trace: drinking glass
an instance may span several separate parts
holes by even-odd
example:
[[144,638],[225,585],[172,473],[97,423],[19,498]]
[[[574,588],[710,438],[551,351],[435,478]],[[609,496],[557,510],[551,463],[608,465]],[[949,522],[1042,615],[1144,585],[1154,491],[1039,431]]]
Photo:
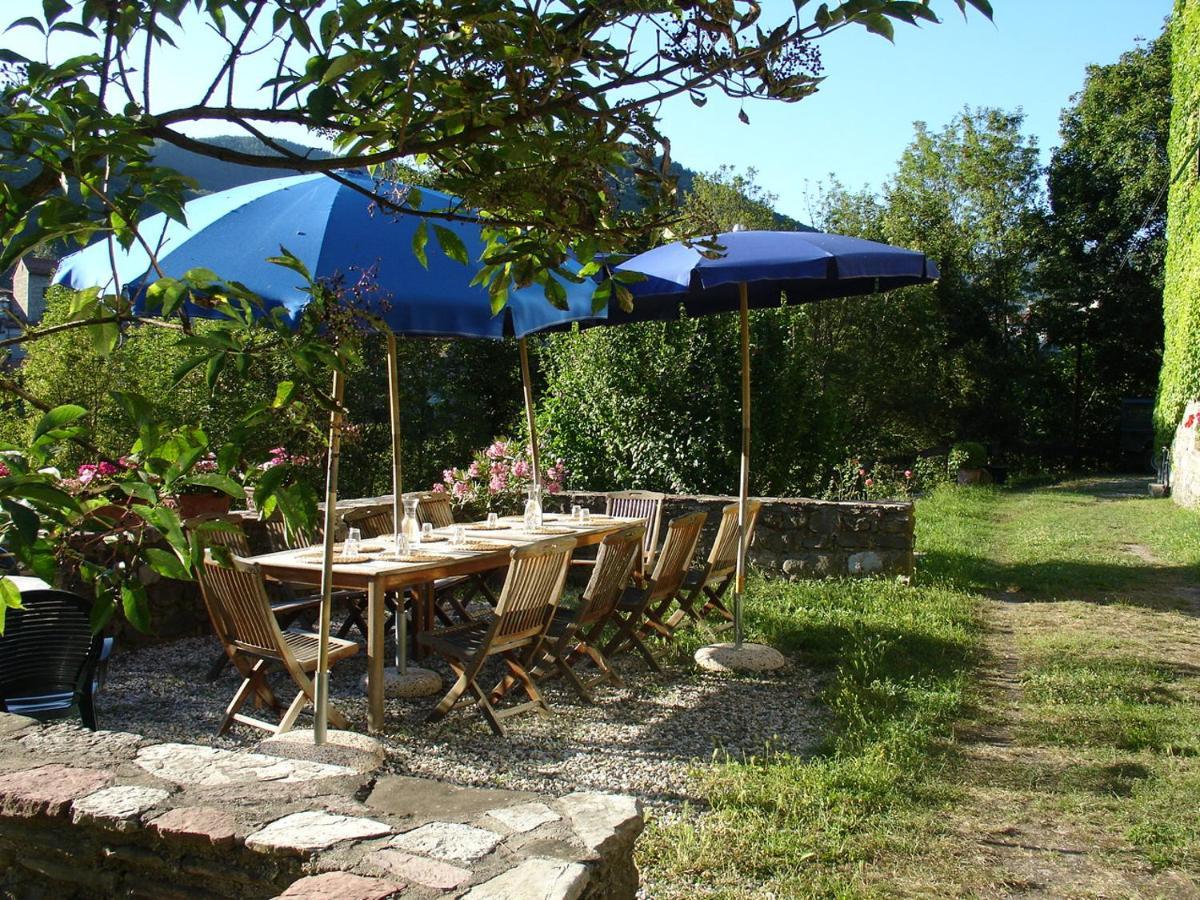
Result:
[[466,544],[466,529],[462,524],[457,524],[453,527],[451,541],[452,546],[461,548]]
[[490,529],[494,529],[498,524],[498,514],[493,512],[488,514],[487,519],[487,525]]
[[402,556],[408,555],[412,550],[412,544],[408,537],[401,532],[397,541],[397,555]]
[[571,508],[571,519],[576,523],[581,523],[583,520],[582,513],[583,507],[580,505],[573,505]]
[[353,527],[348,529],[346,540],[345,539],[343,547],[343,554],[349,556],[358,555],[361,541],[361,529]]
[[580,522],[585,525],[589,523],[591,514],[590,509],[586,507],[582,507],[581,512]]
[[428,542],[433,533],[433,527],[432,523],[427,522],[422,524],[421,531],[421,542]]

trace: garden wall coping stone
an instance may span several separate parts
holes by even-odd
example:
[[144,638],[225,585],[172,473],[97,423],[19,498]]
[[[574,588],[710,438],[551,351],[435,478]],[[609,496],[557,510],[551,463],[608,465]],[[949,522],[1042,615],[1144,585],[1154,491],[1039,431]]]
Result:
[[[400,898],[422,900],[434,897],[511,898],[633,898],[639,882],[631,851],[644,825],[640,805],[634,798],[582,791],[558,798],[522,792],[466,788],[270,755],[265,741],[258,752],[220,750],[188,744],[165,744],[118,732],[91,732],[69,723],[42,724],[0,712],[0,840],[0,895],[65,898],[131,895],[165,898]],[[87,750],[74,764],[60,761],[67,747]]]

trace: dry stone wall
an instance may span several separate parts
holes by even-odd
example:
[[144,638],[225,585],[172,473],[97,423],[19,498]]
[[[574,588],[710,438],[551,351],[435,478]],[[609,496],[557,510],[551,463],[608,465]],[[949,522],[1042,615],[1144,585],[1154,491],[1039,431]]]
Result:
[[58,900],[126,896],[174,900],[216,898],[338,898],[342,900],[431,900],[435,898],[569,900],[635,897],[638,882],[631,851],[644,823],[638,801],[626,796],[581,791],[557,798],[511,791],[471,789],[270,753],[272,741],[264,741],[259,752],[231,751],[194,745],[156,743],[132,734],[87,731],[70,724],[42,725],[27,718],[0,713],[0,896]]
[[[749,555],[750,563],[766,574],[791,580],[847,575],[911,575],[914,567],[914,505],[910,502],[839,502],[797,498],[759,498],[764,504]],[[719,523],[721,510],[736,497],[676,495],[666,498],[663,517],[663,535],[669,519],[700,510],[708,514],[705,533],[701,540],[701,553],[707,552]],[[573,492],[556,499],[563,510],[578,503],[598,512],[604,510],[605,494]]]

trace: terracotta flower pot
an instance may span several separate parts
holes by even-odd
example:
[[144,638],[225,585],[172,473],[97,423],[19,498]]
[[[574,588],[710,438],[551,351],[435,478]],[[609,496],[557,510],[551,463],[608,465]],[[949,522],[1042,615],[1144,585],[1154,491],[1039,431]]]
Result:
[[231,508],[232,498],[223,493],[191,493],[179,495],[177,499],[179,516],[184,519],[202,515],[224,514],[229,512]]

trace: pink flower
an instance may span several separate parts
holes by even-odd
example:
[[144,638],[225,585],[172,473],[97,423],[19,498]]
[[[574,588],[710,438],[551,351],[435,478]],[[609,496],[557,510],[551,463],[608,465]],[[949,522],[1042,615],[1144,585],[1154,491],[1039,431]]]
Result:
[[138,468],[138,463],[135,459],[125,456],[121,456],[118,461],[119,465],[124,468],[130,470],[134,470]]
[[1184,423],[1184,428],[1191,428],[1195,422],[1197,418],[1197,414],[1190,414]]
[[873,486],[874,482],[874,479],[870,478],[865,479],[865,484],[868,488],[869,487]]
[[0,462],[0,477],[9,477],[11,473],[9,469],[5,463]]
[[437,493],[446,493],[446,488],[443,483],[436,483],[431,488],[432,492]]
[[443,480],[446,484],[452,484],[456,479],[456,474],[454,469],[445,469],[442,474]]
[[197,473],[213,473],[217,471],[217,462],[215,456],[210,453],[204,458],[196,462],[193,468]]
[[493,476],[506,476],[510,470],[508,464],[503,461],[496,461],[491,464],[490,469],[490,474]]
[[867,474],[865,468],[860,467],[858,470],[858,474],[861,478],[861,476],[865,476]]
[[519,478],[527,477],[530,474],[531,468],[530,464],[523,459],[519,459],[512,465],[512,474]]
[[469,487],[467,483],[462,481],[458,481],[454,483],[452,490],[453,496],[460,499],[468,495],[469,491]]
[[547,493],[552,494],[558,494],[561,490],[561,485],[555,481],[548,481],[545,486]]
[[286,458],[287,454],[286,449],[282,447],[278,447],[269,450],[268,453],[273,457],[282,458]]
[[78,467],[77,472],[77,476],[81,484],[85,485],[95,478],[99,468],[93,464],[83,464]]
[[507,486],[507,477],[503,474],[494,474],[489,481],[489,492],[494,494],[503,491]]
[[118,474],[120,470],[117,466],[110,462],[106,461],[101,461],[97,467],[97,475],[108,477]]
[[479,463],[474,461],[467,467],[467,475],[471,478],[477,478],[480,474],[480,468]]
[[913,471],[906,469],[903,474],[906,479],[911,479],[913,476]]
[[496,441],[485,450],[485,455],[490,459],[495,460],[500,459],[508,455],[508,446],[506,442],[500,441]]

